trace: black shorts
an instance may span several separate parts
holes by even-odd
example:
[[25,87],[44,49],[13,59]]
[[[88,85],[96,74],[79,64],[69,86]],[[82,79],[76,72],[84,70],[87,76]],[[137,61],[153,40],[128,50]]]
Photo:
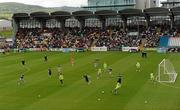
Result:
[[87,81],[85,82],[89,82],[89,79],[88,78],[84,79]]
[[147,53],[143,52],[142,55],[142,57],[147,57]]

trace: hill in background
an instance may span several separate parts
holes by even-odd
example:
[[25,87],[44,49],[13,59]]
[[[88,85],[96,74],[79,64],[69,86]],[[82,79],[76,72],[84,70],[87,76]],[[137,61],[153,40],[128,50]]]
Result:
[[15,13],[29,13],[39,11],[49,12],[60,11],[66,11],[71,12],[75,11],[82,10],[82,8],[76,7],[65,7],[67,6],[61,7],[48,8],[44,7],[35,5],[28,5],[20,3],[10,2],[6,2],[8,3],[0,3],[0,18],[4,18],[3,17],[7,18],[11,18],[12,14]]

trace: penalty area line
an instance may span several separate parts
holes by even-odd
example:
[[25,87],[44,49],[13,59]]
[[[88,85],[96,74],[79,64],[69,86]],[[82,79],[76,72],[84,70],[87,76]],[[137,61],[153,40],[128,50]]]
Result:
[[163,83],[159,83],[162,85],[176,89],[180,89],[180,87],[173,86]]

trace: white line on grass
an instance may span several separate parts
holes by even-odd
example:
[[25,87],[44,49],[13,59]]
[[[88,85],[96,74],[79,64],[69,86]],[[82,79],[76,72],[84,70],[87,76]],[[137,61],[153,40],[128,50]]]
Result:
[[180,87],[173,86],[163,83],[159,83],[162,85],[176,89],[180,89]]

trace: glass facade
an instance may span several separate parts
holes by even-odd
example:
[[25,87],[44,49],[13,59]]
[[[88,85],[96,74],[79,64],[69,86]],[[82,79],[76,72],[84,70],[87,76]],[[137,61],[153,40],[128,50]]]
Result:
[[134,8],[135,6],[135,0],[88,0],[88,5],[87,7],[83,7],[91,11],[104,10],[117,10],[115,11],[121,10],[127,8]]
[[168,0],[164,2],[161,2],[162,6],[162,7],[167,8],[171,8],[175,7],[180,6],[180,0]]

